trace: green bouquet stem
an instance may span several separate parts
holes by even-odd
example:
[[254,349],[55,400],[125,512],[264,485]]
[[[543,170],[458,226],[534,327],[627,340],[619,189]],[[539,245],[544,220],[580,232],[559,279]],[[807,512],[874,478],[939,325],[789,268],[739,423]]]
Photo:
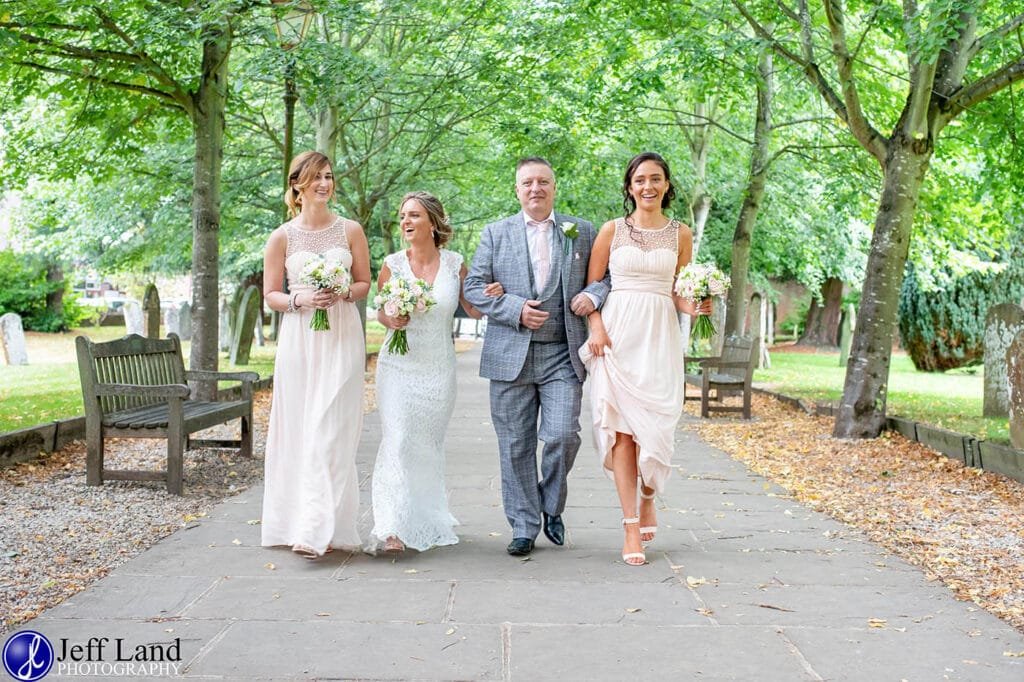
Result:
[[694,337],[700,340],[704,340],[709,339],[716,334],[716,329],[710,317],[701,313],[695,321],[693,326],[692,333]]
[[326,309],[316,309],[310,323],[310,328],[315,331],[320,331],[329,330],[330,326]]
[[400,329],[394,331],[390,338],[387,348],[389,353],[400,355],[404,355],[408,353],[409,348],[407,340],[406,329]]

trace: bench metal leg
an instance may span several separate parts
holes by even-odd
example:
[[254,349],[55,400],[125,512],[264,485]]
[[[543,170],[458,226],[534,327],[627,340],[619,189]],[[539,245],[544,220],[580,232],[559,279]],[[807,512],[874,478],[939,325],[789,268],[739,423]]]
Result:
[[87,449],[87,485],[98,486],[103,484],[104,452],[104,441],[101,428],[98,424],[94,426],[87,424],[87,431],[86,435]]
[[748,420],[751,419],[751,411],[752,391],[748,385],[743,392],[743,418]]

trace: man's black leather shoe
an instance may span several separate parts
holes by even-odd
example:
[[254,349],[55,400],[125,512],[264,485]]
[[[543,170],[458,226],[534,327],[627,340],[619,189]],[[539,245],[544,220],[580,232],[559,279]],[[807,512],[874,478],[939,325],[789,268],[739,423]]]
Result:
[[565,531],[565,527],[560,515],[556,515],[550,516],[543,512],[543,531],[546,537],[554,544],[560,546],[564,545]]
[[526,556],[534,549],[534,540],[527,538],[513,538],[507,549],[508,554],[515,556]]

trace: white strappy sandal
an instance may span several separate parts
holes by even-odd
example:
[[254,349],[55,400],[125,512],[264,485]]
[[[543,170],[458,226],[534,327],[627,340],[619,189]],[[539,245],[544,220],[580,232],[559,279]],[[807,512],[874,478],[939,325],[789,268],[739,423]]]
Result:
[[[641,538],[642,542],[646,543],[653,542],[656,533],[658,529],[657,525],[649,526],[640,527]],[[641,488],[640,493],[641,500],[654,500],[656,495],[656,491],[648,495],[644,494]],[[650,538],[646,540],[641,536],[646,534],[650,534]]]
[[[622,553],[622,560],[626,565],[635,566],[642,566],[646,564],[646,554],[641,552]],[[638,516],[633,518],[623,518],[622,521],[623,526],[630,524],[639,524],[639,520]],[[640,559],[641,561],[637,563],[630,561],[632,559]]]

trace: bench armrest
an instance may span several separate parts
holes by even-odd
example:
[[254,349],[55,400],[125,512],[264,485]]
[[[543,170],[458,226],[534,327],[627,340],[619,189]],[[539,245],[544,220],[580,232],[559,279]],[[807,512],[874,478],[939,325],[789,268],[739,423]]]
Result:
[[254,382],[259,380],[259,374],[251,371],[229,372],[198,370],[189,370],[185,372],[186,380],[222,380],[248,382]]
[[179,384],[145,385],[108,383],[101,383],[93,386],[93,393],[97,396],[132,396],[174,398],[188,398],[190,394],[190,389],[187,385]]

